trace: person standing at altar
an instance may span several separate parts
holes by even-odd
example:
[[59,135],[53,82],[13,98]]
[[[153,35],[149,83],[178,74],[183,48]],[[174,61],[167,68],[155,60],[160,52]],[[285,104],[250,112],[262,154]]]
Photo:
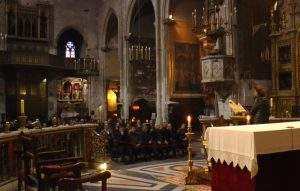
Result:
[[254,103],[250,112],[253,120],[252,119],[253,124],[260,124],[267,123],[269,122],[270,112],[270,108],[269,99],[267,98],[265,90],[261,86],[257,85],[255,86],[254,87]]

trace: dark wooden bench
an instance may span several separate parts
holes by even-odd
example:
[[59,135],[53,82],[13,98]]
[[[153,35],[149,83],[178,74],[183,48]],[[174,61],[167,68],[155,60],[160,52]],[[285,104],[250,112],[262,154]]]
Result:
[[23,180],[25,185],[25,190],[28,190],[29,187],[36,187],[40,191],[44,191],[50,188],[55,188],[59,179],[65,177],[80,177],[82,169],[84,168],[85,164],[81,162],[82,157],[63,157],[65,152],[64,150],[52,150],[46,151],[46,148],[37,148],[36,144],[37,145],[35,137],[32,137],[21,134],[19,138],[22,145],[22,154],[21,154],[24,167],[24,171],[18,173],[19,187],[18,185],[20,191]]
[[105,171],[103,172],[95,172],[90,174],[82,175],[81,177],[77,178],[63,178],[58,181],[59,189],[59,191],[74,191],[82,188],[82,184],[85,183],[89,182],[94,183],[101,181],[102,185],[101,186],[101,191],[107,191],[107,179],[111,177],[111,173],[109,171]]

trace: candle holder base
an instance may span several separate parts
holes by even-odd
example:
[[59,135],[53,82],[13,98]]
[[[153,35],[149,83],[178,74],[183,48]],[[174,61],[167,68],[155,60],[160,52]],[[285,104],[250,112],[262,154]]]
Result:
[[4,133],[9,133],[10,131],[11,124],[8,122],[6,122],[4,126]]
[[185,184],[188,185],[193,185],[208,184],[211,180],[211,174],[207,167],[200,167],[195,169],[194,169],[190,171],[187,173],[187,177],[185,179]]
[[27,129],[26,126],[27,120],[27,116],[23,115],[22,115],[17,118],[19,118],[20,126],[19,130],[22,130],[20,131],[25,130]]

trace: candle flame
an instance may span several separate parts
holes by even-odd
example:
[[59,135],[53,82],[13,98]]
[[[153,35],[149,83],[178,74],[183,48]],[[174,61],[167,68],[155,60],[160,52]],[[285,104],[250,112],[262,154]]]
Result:
[[190,122],[191,122],[191,116],[189,116],[191,115],[187,116],[187,121]]
[[247,124],[249,124],[250,123],[251,117],[252,116],[248,115],[246,116]]
[[106,171],[107,169],[107,163],[103,163],[98,166],[98,170],[102,171]]

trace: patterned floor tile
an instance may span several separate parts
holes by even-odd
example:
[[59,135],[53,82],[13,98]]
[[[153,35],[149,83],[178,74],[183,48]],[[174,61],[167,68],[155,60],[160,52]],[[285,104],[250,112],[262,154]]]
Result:
[[[191,191],[195,190],[200,191],[211,191],[210,185],[202,185],[188,186],[184,185],[184,181],[186,168],[186,160],[180,160],[178,161],[165,161],[167,162],[160,161],[149,163],[141,163],[132,167],[133,166],[125,167],[120,170],[112,170],[112,176],[108,182],[108,190],[111,191],[169,191],[182,191],[187,190]],[[84,189],[90,191],[95,191],[100,189],[101,183],[86,183]],[[201,166],[205,164],[205,162],[201,160],[197,160],[193,162],[195,166]]]

